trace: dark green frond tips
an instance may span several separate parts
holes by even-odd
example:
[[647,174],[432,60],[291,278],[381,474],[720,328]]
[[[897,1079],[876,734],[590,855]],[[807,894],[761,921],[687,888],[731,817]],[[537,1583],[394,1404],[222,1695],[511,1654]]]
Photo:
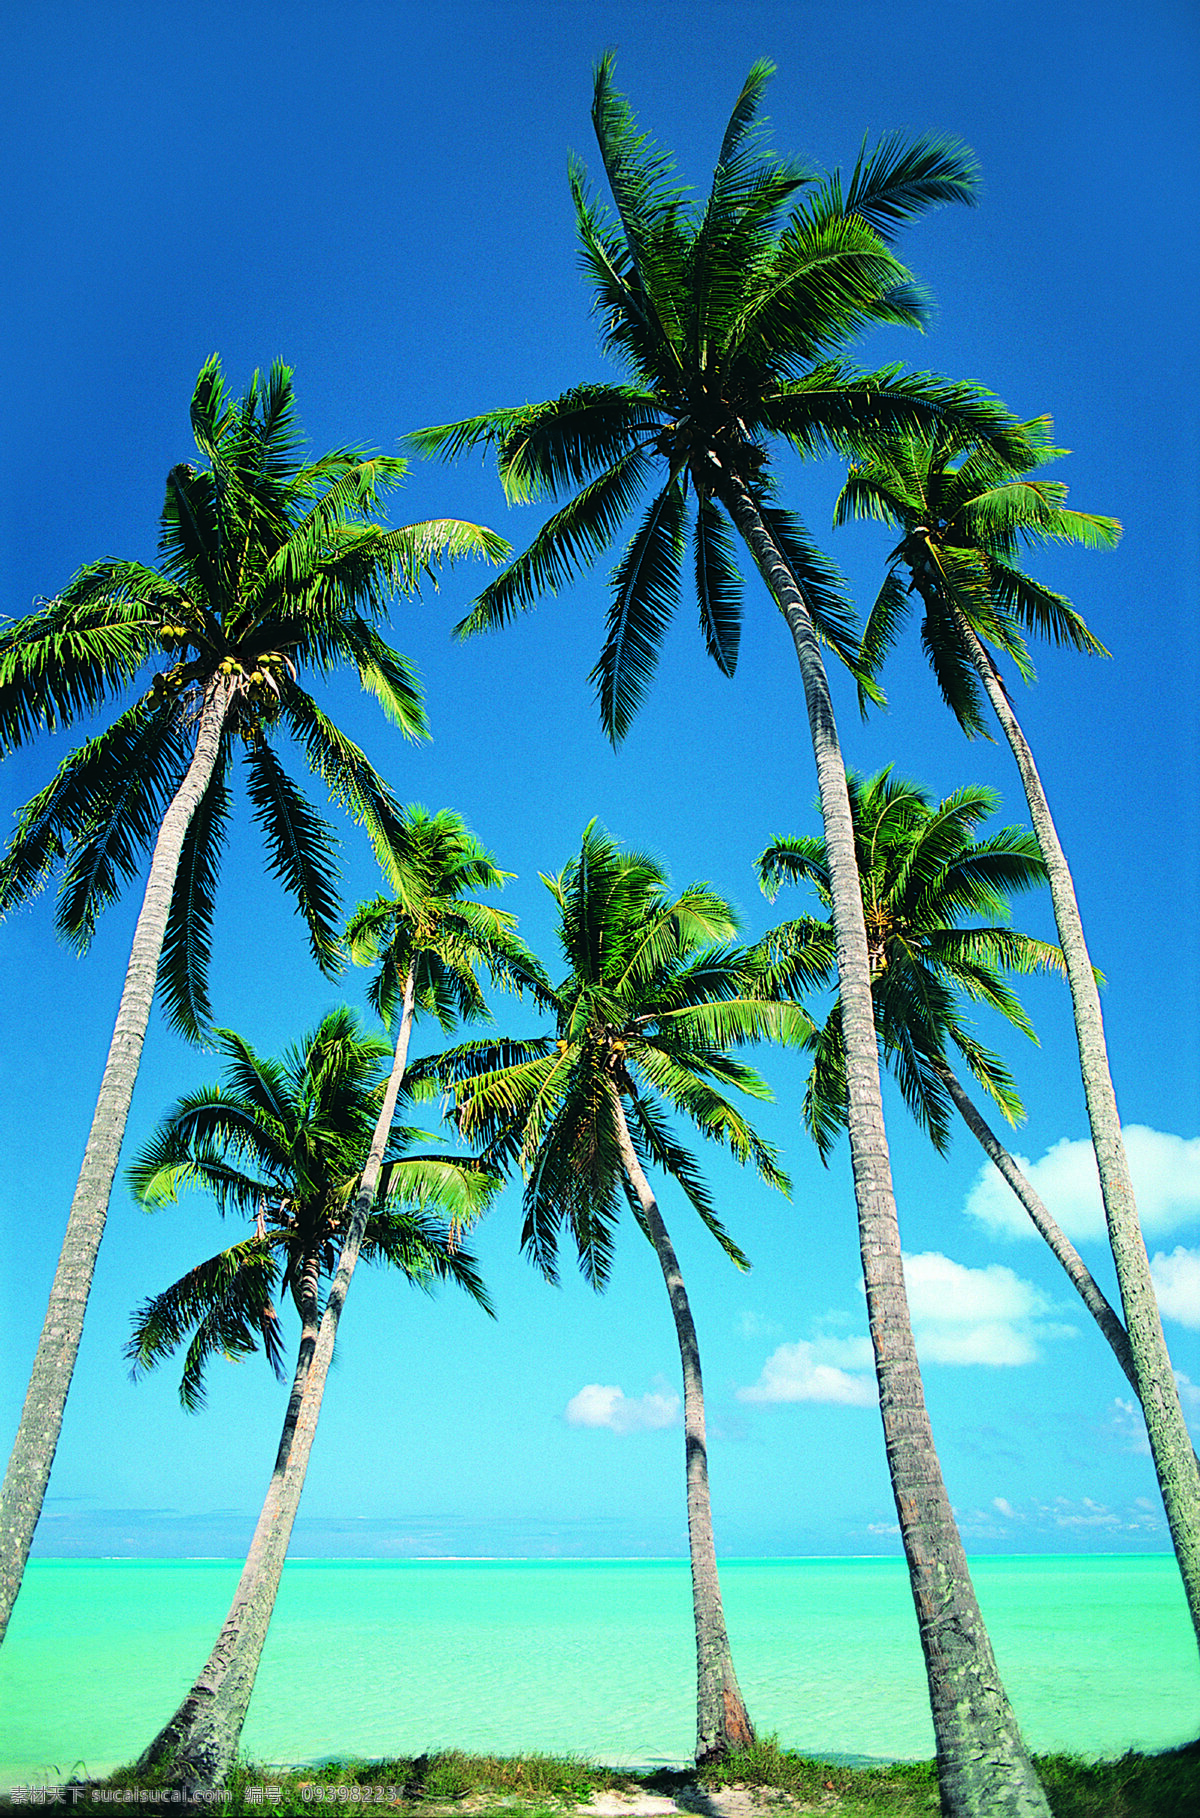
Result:
[[[206,1371],[217,1359],[236,1361],[261,1351],[277,1375],[283,1377],[287,1302],[312,1331],[346,1235],[350,1206],[368,1152],[390,1057],[390,1045],[363,1031],[353,1013],[342,1006],[280,1057],[264,1056],[233,1031],[215,1031],[226,1063],[221,1082],[180,1098],[127,1172],[131,1188],[147,1211],[169,1206],[188,1188],[206,1192],[220,1213],[247,1221],[249,1233],[138,1307],[126,1355],[135,1378],[185,1349],[179,1400],[189,1412],[204,1407]],[[395,1125],[389,1138],[379,1189],[361,1242],[363,1259],[395,1268],[423,1291],[442,1281],[453,1281],[487,1308],[487,1297],[475,1260],[461,1239],[489,1205],[499,1181],[473,1158],[416,1152],[417,1133]]]
[[692,534],[698,621],[707,652],[727,676],[735,670],[741,625],[740,586],[727,535],[737,489],[750,493],[812,607],[819,634],[851,666],[865,700],[882,700],[873,672],[857,658],[858,635],[839,581],[797,520],[774,507],[770,443],[781,440],[805,458],[870,450],[930,425],[972,428],[985,444],[1013,449],[1013,417],[985,393],[923,374],[857,373],[844,358],[848,344],[878,325],[922,325],[928,299],[889,245],[899,228],[935,206],[974,199],[978,177],[971,154],[955,140],[890,135],[861,152],[850,179],[825,178],[769,149],[760,110],[773,65],[754,62],[733,104],[708,193],[701,201],[679,182],[672,159],[639,128],[607,53],[595,68],[592,118],[608,200],[591,187],[583,161],[572,157],[569,176],[580,249],[604,348],[623,370],[625,385],[576,387],[543,404],[508,407],[416,432],[407,439],[419,452],[449,459],[470,448],[493,449],[508,500],[556,502],[528,549],[494,579],[456,630],[462,636],[501,626],[617,547],[612,600],[603,648],[592,673],[602,725],[611,739],[621,740],[648,697],[668,621],[678,600],[683,549]]
[[[895,776],[890,768],[868,778],[848,777],[880,1049],[913,1115],[940,1150],[950,1144],[952,1104],[944,1079],[953,1050],[1010,1122],[1024,1117],[1016,1086],[1003,1062],[979,1042],[962,1012],[963,1001],[984,1005],[1033,1040],[1033,1027],[1005,975],[1062,969],[1059,949],[1009,927],[1009,898],[1043,885],[1047,874],[1032,833],[1012,826],[978,839],[977,830],[999,805],[993,790],[962,788],[935,806],[918,785]],[[827,915],[785,924],[759,945],[772,978],[801,996],[836,979],[828,858],[823,838],[776,839],[757,861],[761,884],[771,898],[783,883],[808,883]],[[836,1003],[808,1045],[814,1057],[805,1095],[804,1119],[825,1157],[846,1123],[846,1073],[840,1009]]]

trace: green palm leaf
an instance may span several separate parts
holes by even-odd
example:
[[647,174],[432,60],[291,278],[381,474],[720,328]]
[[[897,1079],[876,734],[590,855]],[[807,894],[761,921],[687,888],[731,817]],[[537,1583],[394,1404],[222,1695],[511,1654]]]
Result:
[[326,821],[316,814],[284,771],[271,748],[263,742],[247,749],[247,792],[267,843],[270,869],[293,897],[308,927],[310,947],[315,961],[327,975],[335,974],[342,963],[338,934],[340,904],[337,889],[336,837]]
[[664,635],[677,603],[683,540],[685,504],[681,485],[673,480],[652,504],[615,573],[605,644],[592,674],[604,726],[614,743],[623,738],[651,682]]
[[708,653],[725,675],[732,677],[736,668],[742,617],[742,591],[731,538],[724,518],[710,499],[702,499],[697,510],[695,533],[695,580],[701,627]]
[[208,969],[211,956],[211,933],[220,857],[231,807],[224,763],[214,776],[185,833],[160,960],[158,980],[168,1021],[187,1041],[203,1042],[211,1027],[212,1013],[208,990]]
[[[1012,1122],[1023,1115],[1015,1083],[1004,1062],[980,1043],[958,1011],[963,999],[982,1004],[1034,1041],[1032,1023],[1005,975],[1063,969],[1061,950],[1012,929],[1006,922],[1009,897],[1045,883],[1045,868],[1032,834],[1012,826],[978,840],[975,830],[998,806],[994,791],[974,786],[957,791],[935,807],[918,785],[895,777],[889,769],[866,779],[848,778],[872,965],[872,991],[881,1055],[892,1069],[911,1113],[941,1151],[950,1143],[953,1104],[945,1083],[947,1046],[957,1047],[976,1078]],[[804,1120],[826,1159],[846,1118],[846,1077],[840,1006],[835,1004],[807,1044],[814,1058],[805,1093]],[[831,918],[821,925],[811,920],[774,931],[780,957],[764,942],[766,966],[778,988],[788,984],[787,953],[795,941],[810,967],[792,987],[797,994],[817,982],[834,983],[835,961]],[[760,877],[768,890],[785,881],[809,882],[827,902],[829,885],[823,843],[818,839],[777,840],[759,859]],[[989,917],[965,925],[966,917]]]

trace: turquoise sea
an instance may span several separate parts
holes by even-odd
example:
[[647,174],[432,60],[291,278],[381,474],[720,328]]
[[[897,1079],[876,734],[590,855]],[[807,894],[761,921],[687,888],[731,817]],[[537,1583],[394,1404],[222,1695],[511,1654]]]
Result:
[[[684,1762],[694,1742],[694,1685],[689,1578],[686,1561],[322,1561],[288,1563],[244,1736],[246,1752],[265,1762],[311,1762],[333,1755],[384,1756],[452,1745],[479,1751],[572,1750],[617,1765]],[[106,1773],[139,1753],[183,1693],[213,1641],[239,1574],[232,1561],[41,1561],[31,1564],[0,1660],[0,1786]],[[977,1588],[1006,1683],[1031,1747],[1102,1755],[1178,1744],[1200,1735],[1200,1669],[1174,1560],[1171,1556],[987,1557],[972,1562]],[[934,1748],[905,1566],[899,1559],[834,1559],[724,1561],[720,1573],[740,1684],[758,1728],[801,1750],[855,1760],[930,1756]]]

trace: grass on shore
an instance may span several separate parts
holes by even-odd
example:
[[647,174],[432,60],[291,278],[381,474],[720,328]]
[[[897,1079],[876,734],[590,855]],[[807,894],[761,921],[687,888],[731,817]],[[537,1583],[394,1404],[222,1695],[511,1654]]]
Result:
[[[337,1804],[362,1814],[407,1813],[416,1818],[466,1812],[473,1818],[556,1818],[602,1793],[669,1797],[700,1818],[713,1818],[709,1798],[732,1786],[758,1793],[761,1812],[828,1814],[830,1818],[930,1818],[941,1810],[933,1762],[905,1763],[867,1769],[843,1767],[784,1749],[771,1737],[715,1766],[697,1770],[629,1774],[573,1758],[533,1754],[514,1757],[476,1756],[455,1750],[369,1762],[333,1762],[302,1770],[242,1765],[223,1792],[189,1808],[219,1818],[242,1818],[242,1814],[309,1815]],[[1062,1754],[1035,1758],[1054,1818],[1182,1818],[1200,1811],[1200,1747],[1200,1742],[1155,1756],[1130,1753],[1116,1761],[1093,1763]],[[107,1780],[62,1789],[62,1806],[82,1813],[178,1814],[188,1808],[181,1800],[119,1771]],[[0,1799],[0,1811],[23,1811],[28,1803],[45,1803],[35,1791],[33,1801]]]

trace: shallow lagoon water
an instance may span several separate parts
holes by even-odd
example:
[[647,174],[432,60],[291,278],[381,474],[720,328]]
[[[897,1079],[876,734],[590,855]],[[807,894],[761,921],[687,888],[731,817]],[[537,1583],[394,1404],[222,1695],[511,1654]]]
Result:
[[[313,1762],[332,1755],[382,1757],[453,1745],[475,1751],[574,1751],[616,1765],[683,1763],[694,1744],[694,1667],[687,1561],[293,1561],[287,1566],[243,1741],[247,1754],[266,1762]],[[174,1707],[211,1647],[239,1574],[237,1562],[39,1560],[31,1564],[0,1660],[0,1786],[106,1773],[137,1755]],[[980,1557],[971,1567],[1003,1675],[1030,1747],[1106,1756],[1179,1744],[1200,1735],[1200,1667],[1173,1556]],[[723,1561],[722,1584],[738,1676],[756,1727],[803,1751],[857,1761],[931,1756],[933,1740],[906,1570],[901,1559],[832,1559]]]

